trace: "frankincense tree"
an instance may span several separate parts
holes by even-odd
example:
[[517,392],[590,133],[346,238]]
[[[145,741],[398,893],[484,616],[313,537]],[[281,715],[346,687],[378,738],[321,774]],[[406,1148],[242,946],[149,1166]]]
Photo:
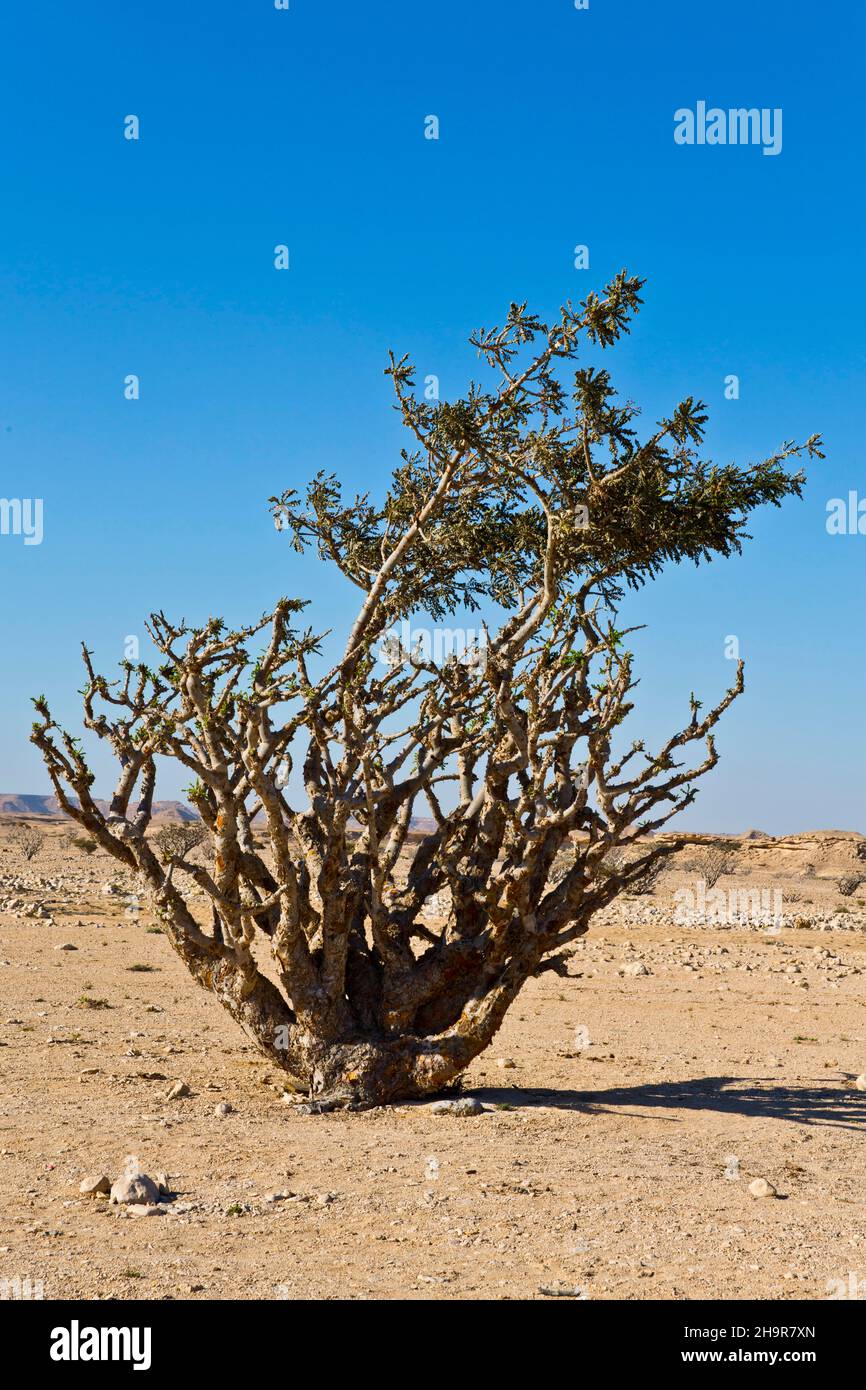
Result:
[[[620,600],[673,561],[705,561],[739,552],[751,510],[800,493],[804,475],[787,467],[800,454],[821,456],[818,435],[747,467],[715,465],[700,456],[707,413],[689,397],[641,439],[637,407],[616,397],[607,372],[579,360],[586,347],[608,349],[626,332],[639,305],[642,282],[621,272],[604,290],[546,323],[514,303],[502,327],[479,331],[471,340],[492,379],[452,404],[417,398],[409,361],[392,357],[388,369],[409,441],[384,498],[344,500],[336,479],[319,474],[301,497],[292,489],[270,500],[275,518],[299,552],[312,543],[361,595],[340,659],[327,667],[316,635],[297,624],[305,603],[283,598],[258,623],[234,632],[216,618],[194,627],[153,614],[148,631],[163,660],[157,669],[127,663],[118,682],[98,674],[85,647],[84,725],[113,748],[121,770],[107,814],[99,810],[82,745],[56,724],[42,696],[33,732],[61,804],[105,850],[142,877],[170,941],[189,969],[274,1060],[306,1084],[317,1106],[362,1106],[432,1093],[454,1081],[494,1035],[525,981],[547,969],[564,971],[566,947],[587,930],[591,917],[678,847],[647,838],[693,801],[696,780],[717,764],[712,729],[743,687],[743,670],[711,709],[691,695],[682,726],[658,749],[623,741],[635,684],[628,633],[616,625]],[[158,756],[176,759],[194,779],[189,795],[213,839],[206,865],[155,844],[149,836]],[[467,607],[499,615],[483,624],[484,644],[439,663],[393,636],[396,626],[421,611],[437,624]],[[193,885],[207,897],[209,922],[195,918],[188,891]],[[305,790],[299,798],[288,794],[292,766]],[[448,912],[436,927],[428,906],[444,901]],[[254,824],[267,827],[267,851],[254,836]],[[431,829],[412,831],[420,807]]]
[[43,850],[46,838],[40,828],[22,823],[13,827],[8,837],[8,841],[24,858],[29,863]]

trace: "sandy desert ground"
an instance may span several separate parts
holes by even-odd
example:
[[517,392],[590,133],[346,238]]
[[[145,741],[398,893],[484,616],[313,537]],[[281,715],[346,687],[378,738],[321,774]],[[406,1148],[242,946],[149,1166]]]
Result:
[[[840,874],[862,862],[863,837],[829,834],[742,842],[729,886],[769,885],[783,892],[783,925],[699,926],[674,922],[674,893],[693,878],[685,850],[651,897],[629,900],[596,924],[571,961],[572,978],[541,977],[522,995],[492,1047],[468,1072],[463,1089],[486,1106],[478,1116],[435,1115],[427,1104],[320,1116],[299,1113],[274,1073],[210,996],[198,990],[111,860],[71,848],[69,825],[43,826],[50,841],[29,865],[11,843],[12,820],[2,820],[0,839],[0,1279],[41,1281],[45,1298],[254,1299],[339,1298],[495,1299],[824,1298],[835,1292],[866,1294],[866,1095],[854,1082],[866,1069],[866,886],[843,900],[836,886]],[[174,1197],[147,1219],[78,1192],[82,1178],[119,1175],[129,1154],[151,1175],[165,1174]],[[748,1185],[761,1176],[777,1195],[756,1199]],[[189,1096],[165,1098],[177,1082],[187,1083]]]

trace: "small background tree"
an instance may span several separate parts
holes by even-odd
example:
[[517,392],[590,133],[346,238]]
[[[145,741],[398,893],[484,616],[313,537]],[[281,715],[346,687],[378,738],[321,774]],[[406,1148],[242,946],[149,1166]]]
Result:
[[[100,676],[85,648],[84,724],[113,747],[122,768],[108,815],[93,801],[93,776],[78,742],[57,725],[41,696],[33,732],[61,804],[111,855],[143,876],[166,934],[189,969],[276,1062],[306,1081],[318,1106],[358,1106],[428,1094],[450,1084],[490,1042],[525,981],[545,970],[564,971],[568,944],[587,931],[592,916],[680,846],[645,839],[693,802],[696,781],[718,762],[712,729],[743,688],[742,664],[730,689],[707,710],[692,695],[680,726],[657,748],[623,740],[636,682],[628,635],[617,618],[620,599],[674,561],[704,561],[739,551],[750,511],[800,493],[804,475],[785,466],[795,455],[820,453],[818,436],[742,469],[701,458],[706,409],[690,396],[640,438],[637,406],[617,399],[607,371],[582,362],[586,351],[606,351],[626,332],[640,302],[641,282],[622,271],[605,289],[547,323],[513,303],[502,327],[480,330],[471,340],[490,379],[451,404],[416,398],[410,362],[392,357],[388,370],[409,442],[384,498],[344,501],[336,478],[319,474],[301,498],[293,489],[271,499],[275,520],[299,552],[311,544],[361,595],[341,656],[329,667],[319,659],[319,636],[296,625],[305,603],[284,598],[256,624],[230,632],[218,618],[193,627],[153,614],[148,628],[160,665],[126,664],[119,682]],[[189,794],[214,842],[207,866],[160,854],[147,836],[159,756],[175,759],[196,778]],[[476,647],[439,663],[393,634],[421,610],[437,625],[481,604],[492,614]],[[196,920],[182,889],[195,883],[210,903],[211,923]],[[425,906],[447,893],[450,908],[434,930]],[[252,829],[255,816],[266,826],[269,854],[258,851]],[[419,802],[433,828],[410,836]],[[257,963],[260,947],[272,953],[274,980]],[[305,791],[289,796],[292,767]]]
[[713,888],[721,877],[733,873],[736,861],[736,855],[730,848],[718,846],[712,846],[705,850],[694,859],[692,867],[705,882],[708,888]]
[[18,824],[11,829],[9,836],[9,842],[24,858],[26,862],[30,862],[44,849],[45,839],[44,833],[37,827],[26,824]]
[[161,828],[153,838],[164,863],[170,864],[174,861],[183,861],[196,848],[209,838],[209,833],[204,825],[172,824]]
[[654,863],[650,864],[644,872],[642,876],[631,885],[630,893],[635,896],[650,896],[658,884],[660,879],[668,866],[663,859],[659,859]]
[[96,841],[86,836],[68,836],[67,841],[68,846],[74,849],[89,856],[99,850]]

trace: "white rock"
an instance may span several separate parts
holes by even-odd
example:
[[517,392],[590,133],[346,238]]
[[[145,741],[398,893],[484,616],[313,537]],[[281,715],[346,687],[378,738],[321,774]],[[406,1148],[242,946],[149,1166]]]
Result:
[[771,1197],[776,1196],[776,1192],[774,1188],[765,1178],[760,1177],[753,1180],[749,1185],[748,1190],[752,1197],[758,1198]]
[[111,1189],[111,1184],[109,1179],[103,1174],[101,1175],[93,1175],[85,1179],[80,1183],[79,1190],[82,1195],[93,1196],[108,1194]]
[[862,1091],[866,1091],[866,1072],[857,1077],[854,1083],[856,1089]]
[[110,1188],[110,1203],[125,1205],[153,1205],[159,1202],[159,1190],[155,1182],[145,1174],[126,1171]]

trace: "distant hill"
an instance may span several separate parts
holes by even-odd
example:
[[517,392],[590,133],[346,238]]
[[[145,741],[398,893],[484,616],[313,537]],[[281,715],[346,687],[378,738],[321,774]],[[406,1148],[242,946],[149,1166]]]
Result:
[[[662,842],[675,838],[687,844],[702,845],[723,841],[732,844],[739,841],[744,850],[750,850],[759,857],[763,852],[786,851],[806,852],[813,841],[829,855],[833,846],[843,858],[866,859],[866,837],[859,832],[834,830],[811,831],[785,836],[773,836],[756,829],[724,835],[714,832],[660,831],[652,837]],[[0,817],[65,819],[56,796],[13,793],[0,793]],[[157,823],[199,822],[199,815],[188,804],[175,800],[154,801],[153,820]],[[410,838],[416,842],[435,831],[436,822],[430,817],[412,817]],[[108,814],[110,803],[105,799],[95,799],[95,803],[104,814]],[[580,841],[584,836],[584,832],[572,832],[573,838]],[[260,811],[255,820],[258,825],[265,822]],[[356,832],[361,828],[352,820],[351,825]]]
[[[9,794],[0,793],[0,816],[36,817],[55,818],[65,815],[55,795]],[[154,802],[154,820],[190,822],[199,820],[197,813],[184,803],[172,800]],[[108,813],[110,803],[106,800],[96,799],[96,804],[103,813]]]

